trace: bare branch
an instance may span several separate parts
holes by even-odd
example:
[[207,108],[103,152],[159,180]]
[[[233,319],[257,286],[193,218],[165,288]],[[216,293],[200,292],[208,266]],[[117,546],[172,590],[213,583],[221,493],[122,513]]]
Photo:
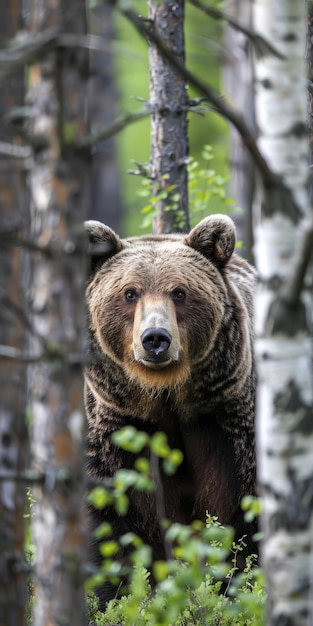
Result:
[[46,29],[42,32],[34,32],[20,35],[11,41],[11,47],[0,51],[0,78],[3,79],[9,73],[19,67],[25,65],[38,58],[51,49],[54,48],[57,42],[58,31],[55,27]]
[[256,55],[260,57],[270,54],[275,56],[281,59],[285,58],[270,42],[255,31],[244,26],[225,13],[216,9],[203,4],[200,0],[189,0],[189,3],[199,9],[207,15],[217,20],[221,20],[225,21],[236,30],[242,33],[250,40],[254,47]]
[[93,35],[83,35],[68,33],[60,33],[58,28],[52,27],[39,32],[32,31],[30,35],[28,32],[19,33],[19,35],[10,41],[10,47],[0,50],[0,63],[1,67],[0,76],[2,77],[17,67],[28,64],[35,61],[50,50],[59,47],[77,47],[106,52],[110,49],[108,44],[100,37]]
[[2,155],[9,156],[15,158],[26,159],[32,156],[32,150],[30,146],[22,146],[8,143],[0,141],[0,154]]
[[57,240],[45,245],[36,244],[33,240],[18,236],[19,227],[14,227],[9,230],[0,231],[0,245],[3,247],[21,247],[31,252],[39,253],[48,258],[55,256],[57,258],[61,254],[67,255],[80,254],[81,250],[80,246],[75,245],[71,240],[63,241]]
[[132,169],[127,170],[127,173],[130,174],[137,176],[141,176],[148,179],[149,180],[154,180],[154,178],[152,174],[151,173],[151,169],[149,163],[148,165],[144,165],[140,163],[133,159],[133,163],[137,166],[138,170]]
[[[44,472],[33,469],[27,469],[22,472],[19,472],[7,470],[0,470],[0,481],[11,481],[24,482],[30,485],[44,485],[48,482],[54,486],[58,484],[70,483],[71,476],[66,467],[62,468],[54,468],[52,477],[51,471],[47,472]],[[91,489],[97,486],[102,486],[109,489],[114,486],[114,480],[111,476],[106,476],[99,478],[92,476],[86,476],[84,481],[86,488]]]
[[7,359],[29,364],[33,364],[43,362],[50,362],[55,359],[59,361],[65,362],[69,365],[73,366],[80,365],[86,365],[88,361],[83,353],[70,353],[63,351],[61,345],[56,346],[53,350],[47,341],[45,348],[42,352],[34,353],[22,351],[13,347],[5,345],[0,345],[0,359]]
[[111,124],[107,126],[95,133],[92,133],[84,138],[80,140],[77,146],[81,148],[86,148],[91,146],[97,142],[107,139],[116,134],[122,130],[127,126],[140,120],[150,115],[151,109],[147,106],[141,110],[134,113],[127,113],[122,117],[116,120]]
[[307,270],[311,261],[313,253],[313,220],[312,217],[304,229],[303,234],[297,255],[294,262],[293,271],[286,283],[283,294],[283,298],[288,307],[294,307],[299,301]]
[[[98,142],[105,140],[122,131],[126,127],[131,124],[141,120],[155,112],[159,112],[161,110],[151,106],[149,102],[146,102],[144,108],[136,112],[132,113],[127,112],[124,116],[117,119],[111,124],[91,134],[80,140],[77,146],[81,148],[86,148],[91,146]],[[180,107],[180,110],[189,111],[200,113],[198,108],[201,102],[209,100],[205,97],[197,99],[190,100],[187,107]],[[208,110],[207,106],[204,110]],[[0,148],[1,150],[1,143]]]

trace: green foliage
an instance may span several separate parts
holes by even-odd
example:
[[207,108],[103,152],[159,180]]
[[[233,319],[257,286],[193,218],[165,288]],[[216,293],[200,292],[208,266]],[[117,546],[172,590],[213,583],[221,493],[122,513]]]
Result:
[[204,218],[208,214],[216,212],[216,208],[217,200],[219,200],[219,212],[229,213],[235,211],[234,200],[228,197],[226,191],[227,176],[223,176],[217,173],[216,169],[209,167],[209,163],[214,160],[214,153],[211,145],[205,145],[201,155],[205,163],[201,168],[199,162],[190,156],[188,168],[188,188],[189,196],[190,216],[191,222],[197,222]]
[[[114,624],[125,626],[222,626],[262,626],[264,622],[264,603],[265,597],[263,572],[255,565],[255,555],[247,557],[245,571],[238,573],[237,561],[238,555],[245,548],[244,539],[234,543],[233,528],[221,526],[217,518],[207,515],[206,523],[195,521],[190,526],[162,521],[166,542],[171,554],[169,560],[152,562],[152,552],[135,533],[127,533],[116,541],[112,541],[110,524],[104,523],[97,529],[96,536],[102,541],[101,550],[104,560],[98,574],[89,579],[86,587],[89,594],[88,604],[89,618],[95,626],[108,626]],[[165,472],[172,474],[183,460],[182,452],[170,449],[165,433],[156,433],[151,436],[137,430],[130,425],[113,435],[114,444],[139,455],[132,470],[120,470],[113,481],[112,488],[104,490],[102,497],[98,487],[90,494],[90,501],[96,506],[114,505],[121,516],[126,513],[128,507],[119,505],[121,496],[127,500],[127,489],[134,488],[153,490],[149,459],[144,455],[147,447],[159,458]],[[97,610],[96,598],[91,594],[95,586],[107,581],[119,584],[119,576],[129,574],[130,584],[120,598],[110,601],[104,614]],[[248,496],[242,501],[247,518],[253,519],[261,511],[258,499]],[[116,557],[121,547],[132,547],[131,558],[132,566],[127,568],[121,565]],[[152,594],[148,569],[152,571],[156,585]]]
[[[202,535],[192,542],[192,547],[188,548],[188,561],[171,560],[155,563],[153,570],[157,583],[153,594],[149,581],[148,570],[137,559],[132,572],[129,593],[109,602],[105,613],[98,612],[95,597],[91,595],[89,601],[89,619],[99,626],[108,626],[116,623],[125,626],[140,625],[159,626],[264,626],[264,604],[265,596],[263,575],[260,569],[252,566],[248,559],[246,570],[233,579],[230,574],[232,582],[227,595],[221,592],[221,574],[227,569],[224,562],[219,563],[221,567],[217,580],[216,572],[207,564],[199,568],[199,554],[205,545],[206,553],[210,552],[210,541]],[[183,542],[186,557],[188,532]],[[217,553],[213,550],[213,560],[217,568]],[[220,557],[225,549],[222,541]],[[228,529],[226,529],[226,541],[228,541]]]
[[[222,213],[235,212],[234,200],[227,196],[226,187],[228,177],[217,173],[210,163],[214,158],[213,148],[209,145],[205,145],[202,154],[203,166],[192,157],[189,158],[188,169],[188,187],[190,219],[192,224],[196,223],[211,213],[216,213],[218,204],[218,211]],[[141,225],[142,228],[151,227],[154,216],[157,214],[157,205],[160,200],[168,200],[165,211],[178,211],[179,194],[175,192],[175,185],[166,185],[167,175],[163,176],[162,182],[159,190],[155,191],[155,184],[149,177],[149,166],[147,165],[141,168],[146,174],[141,181],[142,189],[137,193],[140,197],[147,198],[147,202],[141,211],[144,216]],[[180,215],[178,213],[177,220],[179,226]]]
[[177,227],[181,228],[181,223],[184,219],[184,213],[178,210],[178,205],[180,197],[179,193],[175,192],[176,185],[168,185],[167,182],[168,176],[166,173],[162,178],[159,188],[156,188],[156,183],[152,182],[150,178],[143,178],[141,182],[142,182],[143,189],[137,193],[140,197],[149,197],[148,205],[147,203],[140,211],[145,215],[140,227],[144,228],[151,227],[153,218],[157,213],[157,206],[160,201],[166,201],[163,211],[168,212],[173,211],[175,212]]

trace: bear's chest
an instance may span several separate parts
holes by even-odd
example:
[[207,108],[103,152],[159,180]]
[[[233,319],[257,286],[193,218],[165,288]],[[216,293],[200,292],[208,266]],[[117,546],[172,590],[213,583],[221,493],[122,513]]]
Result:
[[[229,522],[233,514],[238,491],[238,474],[236,466],[232,439],[221,427],[212,414],[192,415],[190,420],[182,419],[178,411],[167,398],[164,402],[160,402],[158,411],[155,415],[155,421],[149,423],[149,430],[151,434],[160,431],[165,433],[170,449],[179,448],[183,454],[183,460],[174,475],[167,475],[160,462],[160,470],[159,477],[162,483],[162,490],[167,517],[173,520],[187,523],[196,518],[205,521],[207,511],[225,521]],[[232,492],[232,499],[226,496]]]

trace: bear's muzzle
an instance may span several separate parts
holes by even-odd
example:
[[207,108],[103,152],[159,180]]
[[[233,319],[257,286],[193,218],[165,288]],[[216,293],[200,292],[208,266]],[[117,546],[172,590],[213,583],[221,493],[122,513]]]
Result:
[[149,328],[144,331],[141,336],[141,342],[146,354],[141,361],[148,366],[164,366],[172,360],[168,351],[172,341],[172,335],[164,328],[159,327],[155,328]]

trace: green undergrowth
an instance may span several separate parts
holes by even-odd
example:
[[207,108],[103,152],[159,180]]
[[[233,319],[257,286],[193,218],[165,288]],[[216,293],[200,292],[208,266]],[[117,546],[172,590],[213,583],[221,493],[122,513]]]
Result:
[[264,626],[264,608],[265,596],[263,575],[261,570],[248,563],[245,571],[234,578],[232,574],[229,575],[230,584],[227,595],[221,592],[221,582],[207,572],[200,581],[198,576],[193,575],[193,565],[185,562],[171,562],[165,562],[159,567],[163,570],[164,578],[157,583],[156,589],[151,590],[148,571],[140,564],[134,565],[128,593],[117,599],[110,601],[105,612],[98,611],[96,596],[90,593],[87,600],[89,623],[95,626],[111,626],[115,625],[128,626],[205,626]]
[[[89,624],[93,626],[222,626],[264,626],[265,586],[263,572],[256,564],[256,555],[250,555],[246,560],[244,571],[239,572],[237,563],[239,554],[245,549],[245,536],[235,543],[233,528],[221,526],[218,520],[207,515],[205,522],[195,521],[189,526],[160,520],[168,555],[167,560],[152,562],[151,548],[143,543],[141,539],[132,533],[124,534],[118,541],[112,540],[110,524],[104,523],[97,530],[97,537],[101,542],[103,561],[102,567],[86,583]],[[126,515],[128,508],[128,487],[144,490],[153,491],[154,486],[151,476],[150,464],[146,456],[138,457],[133,470],[117,472],[111,488],[96,487],[90,495],[90,502],[99,509],[113,505],[120,515]],[[160,459],[164,472],[170,474],[175,472],[182,459],[181,451],[169,449],[165,433],[156,433],[151,437],[131,427],[126,427],[115,434],[115,444],[138,455],[147,448]],[[93,590],[102,583],[108,581],[118,586],[120,577],[128,574],[129,588],[120,590],[120,597],[109,602],[105,614],[99,611]],[[244,499],[242,504],[247,521],[251,521],[259,514],[260,504],[257,499],[250,496]],[[116,558],[121,547],[132,547],[131,565],[127,571]],[[150,570],[157,584],[152,589],[149,580]]]

